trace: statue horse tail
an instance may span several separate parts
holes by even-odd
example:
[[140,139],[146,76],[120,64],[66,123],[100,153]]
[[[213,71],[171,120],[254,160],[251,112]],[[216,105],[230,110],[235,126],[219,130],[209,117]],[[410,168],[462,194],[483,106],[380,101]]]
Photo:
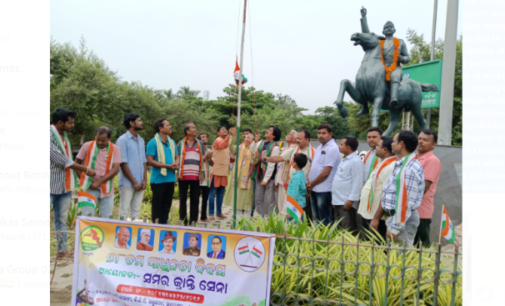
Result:
[[439,92],[439,91],[438,87],[432,84],[426,83],[424,84],[420,84],[421,86],[422,92],[429,92],[433,91],[435,92]]

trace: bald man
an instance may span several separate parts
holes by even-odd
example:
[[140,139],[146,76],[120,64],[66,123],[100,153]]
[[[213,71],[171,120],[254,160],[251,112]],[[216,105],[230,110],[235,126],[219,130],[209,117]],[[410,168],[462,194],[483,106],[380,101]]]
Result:
[[128,243],[130,239],[130,232],[128,228],[123,226],[121,227],[120,227],[116,233],[115,247],[118,248],[130,249],[130,244],[128,244]]

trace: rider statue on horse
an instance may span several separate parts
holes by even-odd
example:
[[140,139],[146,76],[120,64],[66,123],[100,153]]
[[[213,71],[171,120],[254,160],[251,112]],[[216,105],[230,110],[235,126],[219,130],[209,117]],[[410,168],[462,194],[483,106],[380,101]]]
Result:
[[361,109],[355,116],[369,115],[368,103],[372,103],[373,107],[371,115],[372,126],[379,126],[380,110],[389,111],[389,126],[383,135],[387,136],[394,132],[397,128],[402,111],[411,112],[417,122],[421,130],[427,126],[421,109],[422,105],[423,92],[440,91],[434,84],[421,84],[409,78],[403,78],[402,64],[407,64],[410,60],[408,50],[404,41],[393,36],[395,32],[394,24],[389,21],[384,25],[383,32],[384,36],[371,33],[368,27],[366,16],[366,8],[361,8],[361,22],[362,32],[352,34],[351,39],[355,46],[361,45],[365,54],[357,73],[355,84],[346,79],[341,81],[339,93],[335,102],[342,117],[348,117],[348,112],[344,104],[344,96],[347,92],[355,102],[361,105]]
[[[398,89],[403,75],[403,71],[400,64],[406,64],[410,62],[410,56],[406,45],[404,41],[393,36],[396,31],[393,22],[387,21],[383,28],[383,33],[386,39],[380,41],[381,56],[384,67],[386,71],[386,79],[389,83],[390,95],[391,96],[390,107],[395,108],[398,106]],[[367,12],[366,8],[362,7],[361,12],[362,17],[361,20],[362,33],[370,33],[366,16]],[[365,111],[368,115],[368,108],[366,103],[364,110],[362,105],[362,111]]]

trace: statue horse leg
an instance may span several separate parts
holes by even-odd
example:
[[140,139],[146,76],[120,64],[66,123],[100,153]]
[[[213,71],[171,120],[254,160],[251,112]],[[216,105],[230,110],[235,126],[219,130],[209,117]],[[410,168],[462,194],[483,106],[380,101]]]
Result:
[[397,129],[400,116],[402,110],[396,109],[392,110],[389,110],[389,118],[390,120],[389,125],[386,131],[384,132],[383,136],[389,136]]
[[[371,117],[372,121],[372,127],[377,127],[379,126],[380,110],[381,110],[384,98],[382,97],[375,97],[374,100],[372,113]],[[359,114],[355,115],[358,116],[358,115]]]
[[[367,103],[362,101],[362,97],[360,92],[353,87],[351,82],[346,79],[341,81],[341,83],[339,93],[336,101],[335,102],[338,108],[340,115],[344,118],[348,117],[348,112],[343,103],[344,101],[344,97],[346,91],[349,95],[350,95],[352,99],[361,104],[366,106]],[[368,110],[367,108],[367,112],[368,114]]]
[[420,106],[415,108],[414,108],[411,110],[412,114],[418,123],[419,124],[420,130],[426,129],[426,121],[422,112],[422,110]]

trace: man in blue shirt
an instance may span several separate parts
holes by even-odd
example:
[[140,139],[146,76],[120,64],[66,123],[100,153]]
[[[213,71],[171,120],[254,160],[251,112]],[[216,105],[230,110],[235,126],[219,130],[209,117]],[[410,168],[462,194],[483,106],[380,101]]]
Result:
[[143,129],[143,123],[137,113],[125,114],[123,122],[128,131],[117,139],[116,145],[120,147],[121,155],[121,164],[118,182],[120,197],[120,203],[119,216],[125,218],[129,215],[132,220],[139,217],[144,191],[147,183],[147,161],[145,151],[145,143],[142,137],[137,132]]
[[147,146],[147,159],[148,163],[151,167],[151,174],[150,179],[151,189],[153,193],[152,204],[152,220],[153,224],[157,219],[159,224],[167,224],[173,197],[176,178],[175,170],[178,170],[179,157],[177,148],[175,142],[170,137],[172,131],[169,122],[164,118],[155,121],[154,128],[157,132],[154,138],[150,140]]
[[355,137],[349,136],[344,136],[340,142],[339,148],[344,157],[337,167],[336,173],[332,182],[332,201],[335,221],[341,219],[339,223],[340,227],[349,231],[354,231],[357,229],[356,214],[363,185],[363,163],[360,157],[356,153],[358,146],[358,141]]

